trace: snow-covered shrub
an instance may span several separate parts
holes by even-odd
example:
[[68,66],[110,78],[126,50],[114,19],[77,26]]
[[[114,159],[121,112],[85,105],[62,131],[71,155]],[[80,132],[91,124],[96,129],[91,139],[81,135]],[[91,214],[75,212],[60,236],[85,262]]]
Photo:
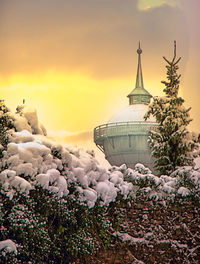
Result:
[[38,134],[45,135],[47,134],[46,130],[43,125],[39,122],[36,109],[34,109],[30,108],[23,104],[23,105],[18,106],[16,109],[16,114],[12,116],[14,122],[15,130],[19,132],[23,130],[26,130],[32,133],[33,134]]
[[[199,192],[200,186],[200,169],[195,169],[192,167],[186,166],[188,167],[181,167],[169,175],[162,175],[159,177],[150,173],[152,172],[140,164],[136,164],[135,170],[128,168],[124,173],[124,179],[131,182],[133,185],[132,189],[132,193],[133,197],[142,193],[146,195],[151,199],[156,200],[161,200],[165,201],[168,200],[174,201],[176,196],[178,200],[180,197],[185,198],[192,196],[194,200],[195,199],[199,200],[200,196]],[[138,172],[138,166],[140,169],[140,172]]]
[[12,119],[10,115],[11,113],[7,107],[4,102],[4,100],[0,100],[0,159],[3,155],[3,150],[6,149],[7,145],[9,141],[9,130],[13,128],[13,123]]
[[92,233],[89,233],[85,227],[82,228],[79,228],[77,232],[73,234],[69,234],[66,238],[65,244],[70,254],[74,257],[80,256],[79,257],[90,255],[99,249],[98,240],[94,237]]
[[[10,135],[10,142],[3,154],[3,158],[0,161],[0,192],[3,206],[5,209],[2,216],[1,233],[4,239],[9,238],[15,240],[19,244],[18,259],[26,262],[31,261],[36,264],[36,258],[42,262],[48,262],[49,257],[54,264],[59,259],[63,258],[68,259],[93,253],[99,246],[99,241],[93,227],[95,226],[106,245],[110,244],[111,238],[107,231],[103,215],[96,222],[97,211],[115,201],[120,194],[125,200],[132,189],[132,184],[123,180],[123,173],[127,169],[123,166],[119,171],[113,170],[108,172],[98,163],[93,154],[70,146],[63,146],[52,141],[42,135],[34,135],[32,130],[21,130],[20,122],[16,133],[14,129]],[[38,230],[36,233],[32,230]]]
[[15,264],[19,263],[16,254],[17,256],[17,245],[10,239],[5,239],[7,240],[0,241],[0,262],[2,263],[6,263]]
[[[76,147],[58,144],[44,136],[37,123],[37,119],[30,115],[25,116],[20,110],[17,118],[13,115],[13,120],[16,128],[10,131],[9,141],[0,162],[0,240],[10,239],[18,243],[17,255],[9,257],[8,263],[16,261],[24,263],[54,263],[74,261],[77,257],[82,257],[93,253],[100,247],[109,247],[113,242],[112,233],[123,224],[123,220],[120,216],[120,204],[139,195],[143,195],[150,199],[164,201],[190,197],[195,194],[195,198],[199,198],[199,169],[195,169],[182,168],[168,176],[164,174],[160,177],[152,174],[150,170],[141,164],[137,164],[134,169],[127,168],[125,164],[119,167],[113,165],[107,172],[98,162],[95,158],[93,152],[86,152]],[[106,214],[113,206],[118,215],[113,216],[115,220],[112,226]]]
[[195,169],[192,167],[188,166],[186,167],[182,167],[173,172],[171,175],[177,179],[178,179],[178,187],[179,187],[177,192],[180,196],[185,197],[189,196],[193,198],[191,199],[195,199],[199,200],[200,194],[200,168]]
[[40,262],[46,262],[48,259],[48,252],[50,248],[52,242],[49,236],[48,232],[47,225],[44,218],[37,214],[35,208],[35,202],[30,198],[23,194],[17,197],[16,197],[11,200],[7,197],[5,195],[1,195],[4,205],[3,219],[2,224],[0,228],[1,234],[4,238],[8,237],[17,242],[18,246],[19,245],[17,258],[27,263],[31,260],[33,263]]

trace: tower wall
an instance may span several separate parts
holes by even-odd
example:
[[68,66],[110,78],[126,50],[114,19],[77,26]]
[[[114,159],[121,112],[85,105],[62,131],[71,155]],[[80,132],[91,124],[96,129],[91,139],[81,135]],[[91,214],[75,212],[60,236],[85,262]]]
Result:
[[156,123],[151,123],[139,122],[141,123],[133,122],[127,122],[125,123],[121,123],[107,124],[96,128],[94,132],[94,138],[95,142],[101,149],[104,153],[106,158],[110,163],[111,165],[115,165],[119,166],[125,163],[129,167],[133,169],[136,163],[141,163],[153,170],[153,161],[150,150],[148,146],[148,142],[147,142],[149,130],[156,129]]

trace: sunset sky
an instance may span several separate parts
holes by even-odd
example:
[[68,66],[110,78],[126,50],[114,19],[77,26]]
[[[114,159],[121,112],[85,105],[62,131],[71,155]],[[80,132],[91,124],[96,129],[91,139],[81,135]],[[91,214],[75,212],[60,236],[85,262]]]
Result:
[[182,75],[180,89],[180,94],[185,100],[185,106],[192,106],[191,116],[194,119],[190,128],[196,131],[200,131],[200,76],[199,72],[200,58],[199,48],[200,44],[200,0],[194,0],[40,0],[0,0],[0,90],[1,98],[5,99],[8,106],[13,109],[25,99],[27,105],[36,108],[40,120],[51,134],[59,135],[68,141],[77,143],[91,141],[93,128],[108,121],[113,115],[128,104],[127,96],[135,86],[135,78],[137,66],[137,55],[136,50],[140,40],[142,51],[142,65],[145,88],[153,95],[161,95],[163,86],[160,82],[166,77],[165,63],[162,56],[171,58],[173,54],[173,41],[177,40],[177,55],[182,57],[179,71]]

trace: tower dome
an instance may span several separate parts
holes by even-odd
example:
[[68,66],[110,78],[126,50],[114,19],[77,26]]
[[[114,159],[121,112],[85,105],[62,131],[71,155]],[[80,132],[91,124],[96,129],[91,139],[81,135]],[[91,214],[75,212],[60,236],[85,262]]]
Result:
[[94,141],[99,149],[105,154],[105,158],[109,161],[111,165],[115,165],[119,166],[125,163],[129,167],[133,169],[136,163],[142,163],[149,168],[153,169],[153,161],[147,141],[149,131],[156,128],[157,124],[154,118],[152,117],[146,121],[144,120],[144,116],[148,110],[148,105],[152,96],[144,87],[143,80],[141,62],[141,57],[142,51],[139,44],[139,48],[137,49],[138,57],[138,63],[135,88],[132,91],[127,97],[129,98],[129,105],[124,109],[115,115],[109,120],[107,124],[101,125],[94,129]]
[[[144,116],[148,110],[148,105],[140,104],[132,104],[134,105],[130,105],[112,117],[108,122],[109,123],[126,122],[133,122],[131,121],[140,122],[144,122]],[[155,122],[155,121],[154,117],[151,116],[149,120],[149,122]]]

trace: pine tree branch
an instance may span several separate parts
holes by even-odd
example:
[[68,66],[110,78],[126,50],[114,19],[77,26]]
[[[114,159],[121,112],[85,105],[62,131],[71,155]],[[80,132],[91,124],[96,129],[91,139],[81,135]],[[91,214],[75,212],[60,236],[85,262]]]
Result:
[[171,62],[169,60],[168,61],[164,55],[163,58],[170,66],[176,66],[174,65],[178,64],[179,60],[180,62],[181,57],[178,58],[176,62],[174,62],[176,58],[176,41],[174,41],[174,54],[173,58]]
[[165,56],[163,56],[163,59],[170,65],[172,64],[167,60]]
[[180,79],[181,75],[181,74],[176,78],[179,79]]
[[180,62],[181,57],[179,57],[179,59],[172,65],[176,66],[174,65],[178,64],[179,60]]

